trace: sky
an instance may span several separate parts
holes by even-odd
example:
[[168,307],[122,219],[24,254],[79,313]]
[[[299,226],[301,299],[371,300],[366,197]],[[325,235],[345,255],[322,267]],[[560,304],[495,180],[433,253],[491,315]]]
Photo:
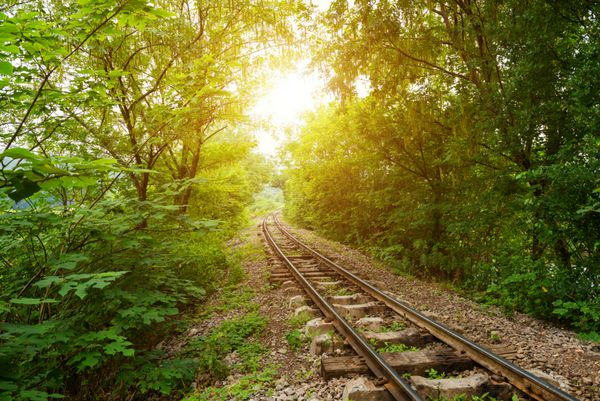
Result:
[[287,73],[274,72],[272,80],[268,85],[264,95],[260,97],[255,106],[251,111],[251,116],[258,120],[265,120],[270,122],[273,130],[260,129],[255,132],[258,142],[258,151],[269,156],[276,155],[278,146],[283,142],[286,128],[299,126],[302,122],[301,117],[303,113],[316,109],[321,104],[332,99],[325,91],[325,80],[316,73],[308,70],[308,60],[303,60],[297,64],[295,70]]
[[[278,148],[283,142],[286,128],[300,126],[302,122],[301,117],[303,113],[314,110],[321,104],[330,100],[330,96],[326,94],[325,88],[326,84],[324,79],[314,72],[310,72],[308,68],[309,60],[302,60],[296,64],[295,70],[287,73],[273,72],[272,79],[265,92],[259,99],[256,105],[251,112],[251,116],[258,120],[266,120],[271,122],[272,130],[261,129],[255,132],[258,142],[258,151],[268,156],[275,156]],[[327,10],[333,0],[310,0],[321,12]]]

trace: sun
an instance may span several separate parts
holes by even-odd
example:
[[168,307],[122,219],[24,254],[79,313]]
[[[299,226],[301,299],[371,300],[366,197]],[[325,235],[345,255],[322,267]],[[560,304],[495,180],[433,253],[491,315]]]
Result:
[[252,117],[256,120],[269,123],[270,129],[262,129],[256,132],[259,151],[266,154],[274,154],[282,139],[281,133],[287,128],[302,125],[302,113],[313,110],[329,99],[325,91],[325,81],[321,76],[313,72],[308,72],[305,65],[299,65],[296,70],[284,73],[275,72],[271,75],[272,79],[267,85],[263,95],[259,98],[251,112]]
[[274,126],[282,127],[298,124],[301,114],[315,107],[316,103],[319,103],[316,92],[322,89],[323,84],[313,75],[304,74],[300,72],[293,72],[275,77],[269,86],[269,90],[261,97],[254,108],[253,113],[257,117],[269,120]]

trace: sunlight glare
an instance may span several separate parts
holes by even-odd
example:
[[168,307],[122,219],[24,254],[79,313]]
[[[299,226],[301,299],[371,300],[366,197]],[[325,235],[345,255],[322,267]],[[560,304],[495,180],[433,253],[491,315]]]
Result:
[[288,126],[297,124],[300,116],[303,112],[313,108],[315,101],[315,91],[318,87],[320,83],[312,76],[306,76],[299,73],[290,73],[275,79],[271,88],[258,102],[254,109],[254,114],[259,117],[266,118],[275,126]]
[[271,133],[264,129],[257,131],[256,135],[259,143],[258,148],[261,153],[274,155],[282,139],[282,134],[286,128],[298,126],[302,123],[301,114],[314,109],[329,99],[324,93],[325,81],[315,73],[303,73],[304,68],[299,67],[296,71],[284,74],[274,74],[274,78],[262,97],[257,102],[251,113],[254,119],[268,122],[271,129]]

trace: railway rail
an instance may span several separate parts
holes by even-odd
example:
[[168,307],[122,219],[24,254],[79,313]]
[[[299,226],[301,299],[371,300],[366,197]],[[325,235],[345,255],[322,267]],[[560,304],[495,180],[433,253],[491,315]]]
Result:
[[[501,378],[533,399],[541,401],[578,401],[572,396],[487,349],[471,341],[444,325],[426,316],[410,306],[378,288],[314,249],[308,246],[292,235],[273,214],[271,226],[277,231],[270,230],[268,218],[262,222],[262,229],[265,240],[293,278],[326,318],[351,347],[377,379],[378,383],[384,385],[394,399],[404,401],[422,401],[422,397],[402,374],[389,364],[385,357],[379,352],[374,347],[354,325],[341,306],[330,301],[332,297],[325,295],[322,289],[325,284],[344,282],[346,286],[356,289],[370,298],[379,305],[383,305],[416,327],[431,334],[436,339],[452,348],[458,355],[468,357],[477,365],[486,369],[490,374]],[[297,260],[310,262],[313,267],[310,274],[302,271]]]

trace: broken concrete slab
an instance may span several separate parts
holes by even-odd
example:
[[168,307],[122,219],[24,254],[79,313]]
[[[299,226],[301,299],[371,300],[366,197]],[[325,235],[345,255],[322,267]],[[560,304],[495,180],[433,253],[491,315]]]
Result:
[[365,377],[358,377],[347,382],[342,397],[342,401],[393,401],[391,394],[382,386],[376,386],[373,381]]
[[318,288],[323,289],[324,289],[332,287],[338,286],[343,283],[342,282],[338,280],[339,281],[315,281],[315,284]]
[[374,302],[371,302],[363,304],[345,305],[333,304],[337,311],[347,320],[357,320],[364,317],[368,315],[374,315],[381,314],[385,313],[387,307],[385,305]]
[[323,334],[335,331],[333,324],[330,322],[326,322],[324,318],[319,317],[314,319],[307,322],[304,328],[304,332],[307,336],[312,337]]
[[303,295],[296,295],[292,297],[291,297],[288,304],[289,308],[293,308],[294,309],[303,306],[308,305],[308,299]]
[[529,369],[530,372],[548,383],[565,391],[568,391],[572,390],[568,379],[552,371],[553,374],[549,374],[540,369],[535,368],[533,369]]
[[293,314],[294,316],[298,316],[302,314],[307,314],[313,317],[318,317],[321,313],[319,309],[311,307],[307,305],[305,305],[295,309]]
[[294,287],[297,287],[297,283],[293,280],[288,280],[286,281],[285,281],[281,284],[281,288],[285,290],[286,289]]
[[425,336],[420,333],[418,329],[414,328],[408,328],[400,331],[382,332],[367,331],[362,334],[366,339],[373,343],[374,341],[376,347],[382,347],[388,344],[403,344],[416,347],[421,346],[432,340],[432,336],[430,335]]
[[385,324],[384,319],[377,317],[363,317],[356,322],[356,326],[370,331],[377,332],[383,328]]
[[326,298],[330,303],[340,305],[364,304],[372,301],[372,298],[366,295],[362,294],[351,294],[353,295],[334,296],[330,296]]
[[419,394],[425,399],[429,398],[436,399],[444,397],[448,399],[452,399],[457,396],[461,395],[468,399],[472,398],[473,395],[480,395],[484,393],[483,387],[487,384],[489,379],[487,375],[481,374],[475,374],[467,377],[461,378],[430,379],[420,376],[412,376],[411,381]]
[[325,353],[332,353],[334,349],[333,336],[329,333],[323,333],[325,334],[320,334],[313,338],[310,347],[310,351],[311,355],[315,356],[319,356]]
[[312,278],[313,280],[320,281],[331,281],[331,277],[321,271],[317,270],[313,270],[305,272],[301,271],[300,271],[304,277]]
[[[473,361],[465,355],[461,355],[450,349],[440,351],[422,350],[411,352],[383,353],[382,356],[387,363],[399,373],[409,373],[415,375],[424,375],[428,369],[432,368],[439,372],[452,371],[456,370],[461,371],[472,369],[475,365]],[[370,371],[363,358],[356,356],[337,356],[335,357],[326,357],[321,360],[321,375],[324,379],[328,379],[336,377],[347,377],[358,374],[366,374]]]

